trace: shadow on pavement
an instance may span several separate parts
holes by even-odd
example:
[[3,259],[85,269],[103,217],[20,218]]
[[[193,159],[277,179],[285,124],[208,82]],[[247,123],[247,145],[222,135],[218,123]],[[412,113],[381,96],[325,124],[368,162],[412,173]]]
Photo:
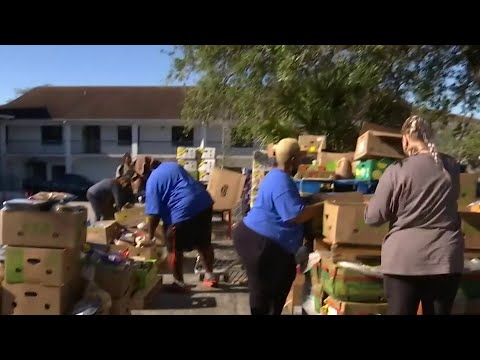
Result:
[[217,307],[217,303],[215,298],[210,296],[192,297],[193,294],[173,294],[161,292],[153,302],[149,305],[148,309],[153,310],[180,309],[192,309],[209,308],[213,308]]

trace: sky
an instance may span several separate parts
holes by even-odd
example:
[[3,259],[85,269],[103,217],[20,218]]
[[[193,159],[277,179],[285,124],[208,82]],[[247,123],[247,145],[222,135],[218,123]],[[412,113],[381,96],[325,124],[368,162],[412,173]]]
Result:
[[9,45],[1,45],[0,50],[0,104],[3,104],[16,97],[15,89],[21,89],[49,84],[58,86],[97,85],[153,86],[166,85],[166,80],[170,67],[170,57],[166,54],[162,54],[161,51],[171,49],[171,46],[163,45]]
[[[106,85],[119,86],[149,86],[174,85],[174,83],[167,83],[167,77],[171,63],[171,57],[161,51],[173,49],[171,45],[0,45],[0,105],[17,98],[16,89],[22,89],[49,84],[59,86],[79,86],[83,85],[98,86]],[[461,113],[461,109],[458,107],[451,112],[458,114]],[[474,115],[480,117],[480,112]]]

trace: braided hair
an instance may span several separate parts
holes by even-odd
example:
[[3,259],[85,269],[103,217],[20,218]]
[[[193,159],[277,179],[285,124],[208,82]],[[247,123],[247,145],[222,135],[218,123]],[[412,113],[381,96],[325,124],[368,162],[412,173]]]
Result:
[[[428,148],[430,154],[434,160],[437,165],[441,166],[442,164],[439,159],[439,155],[434,140],[433,131],[430,125],[420,116],[415,115],[409,117],[404,123],[402,127],[402,134],[407,135],[414,140],[418,140],[424,143]],[[407,150],[409,156],[418,154],[420,150],[415,147],[413,147]]]

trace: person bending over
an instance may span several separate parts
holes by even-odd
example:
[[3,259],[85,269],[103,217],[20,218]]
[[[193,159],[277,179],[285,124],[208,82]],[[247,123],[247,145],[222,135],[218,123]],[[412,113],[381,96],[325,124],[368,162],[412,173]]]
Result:
[[213,200],[202,184],[195,180],[179,165],[173,162],[163,162],[149,176],[146,186],[146,195],[145,212],[149,217],[149,234],[151,241],[155,240],[155,231],[161,218],[163,220],[166,236],[167,249],[169,253],[169,262],[173,271],[174,282],[171,287],[172,290],[186,290],[183,274],[183,253],[195,249],[199,252],[206,270],[204,285],[209,286],[216,286],[217,282],[213,274],[214,251],[211,243]]
[[90,203],[95,214],[96,221],[105,220],[114,220],[114,213],[121,210],[127,203],[134,203],[133,195],[130,183],[130,179],[127,177],[121,177],[116,179],[104,179],[89,188],[86,195],[87,199]]

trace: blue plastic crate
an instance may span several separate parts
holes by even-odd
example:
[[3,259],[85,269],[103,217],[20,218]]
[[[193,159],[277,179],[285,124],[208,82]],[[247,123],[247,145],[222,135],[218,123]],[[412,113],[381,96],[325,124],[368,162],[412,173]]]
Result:
[[374,193],[378,183],[378,181],[363,181],[357,180],[351,179],[353,180],[337,180],[333,182],[334,184],[335,191],[356,191],[365,194],[372,194]]
[[299,180],[295,179],[294,180],[300,193],[311,194],[319,193],[322,189],[322,185],[326,184],[330,184],[333,183],[333,180],[308,179],[303,179]]

